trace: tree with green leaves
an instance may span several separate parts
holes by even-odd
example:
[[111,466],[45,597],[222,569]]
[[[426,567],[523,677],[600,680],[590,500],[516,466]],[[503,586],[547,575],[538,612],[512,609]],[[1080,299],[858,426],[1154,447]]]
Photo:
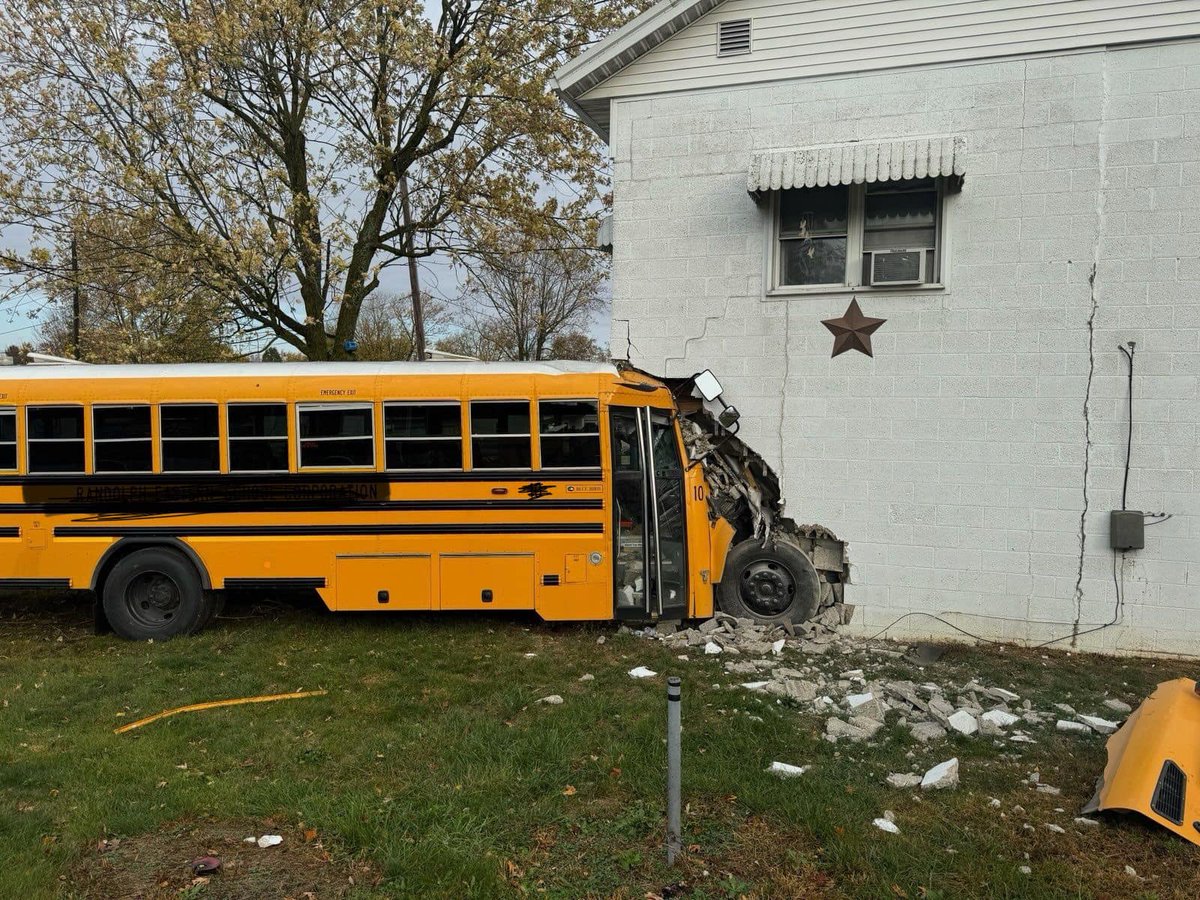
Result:
[[642,0],[444,0],[428,7],[416,0],[115,0],[102,4],[57,0],[5,0],[0,10],[0,221],[32,231],[34,248],[0,247],[0,259],[12,274],[58,274],[70,264],[59,250],[73,223],[120,220],[128,234],[154,234],[154,240],[128,249],[152,271],[172,271],[227,302],[241,327],[256,328],[314,360],[341,358],[385,266],[438,253],[485,255],[517,232],[543,246],[585,247],[604,174],[593,136],[548,90],[548,78],[558,64],[647,4]]

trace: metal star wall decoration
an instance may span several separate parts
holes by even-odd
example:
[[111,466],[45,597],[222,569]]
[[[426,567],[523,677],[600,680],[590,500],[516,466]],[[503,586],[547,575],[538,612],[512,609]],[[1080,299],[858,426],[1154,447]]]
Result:
[[835,337],[831,358],[852,349],[863,353],[873,358],[870,336],[888,320],[879,318],[873,318],[864,316],[857,302],[853,297],[843,317],[821,321]]

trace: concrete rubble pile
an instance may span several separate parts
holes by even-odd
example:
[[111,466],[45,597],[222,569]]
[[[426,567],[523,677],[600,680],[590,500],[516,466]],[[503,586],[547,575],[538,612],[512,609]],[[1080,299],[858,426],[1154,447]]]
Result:
[[669,647],[684,652],[694,649],[699,651],[709,644],[716,644],[721,652],[729,656],[752,656],[777,655],[783,648],[779,641],[794,644],[808,654],[820,654],[831,648],[837,640],[836,627],[848,623],[853,612],[853,606],[837,603],[827,607],[812,619],[801,623],[787,623],[775,626],[761,625],[748,618],[738,618],[719,612],[711,619],[701,622],[697,627],[682,629],[675,623],[664,622],[634,633],[664,641]]
[[[848,623],[854,607],[837,603],[809,622],[771,626],[721,613],[689,629],[667,621],[635,631],[623,626],[622,631],[645,639],[661,641],[685,661],[717,654],[731,682],[727,687],[762,695],[764,700],[825,716],[824,736],[830,743],[867,741],[885,736],[885,729],[904,729],[921,745],[941,741],[953,734],[1005,744],[1037,744],[1039,730],[1050,729],[1083,735],[1110,735],[1120,722],[1079,712],[1064,703],[1049,703],[1044,709],[1004,686],[988,685],[974,678],[960,684],[928,679],[939,667],[917,665],[906,646],[884,641],[868,641],[837,634],[838,626]],[[1129,706],[1121,701],[1104,702],[1104,712],[1113,716]],[[849,669],[842,658],[855,653],[858,667]],[[907,669],[913,680],[896,679],[893,673]],[[888,667],[893,678],[872,670]]]

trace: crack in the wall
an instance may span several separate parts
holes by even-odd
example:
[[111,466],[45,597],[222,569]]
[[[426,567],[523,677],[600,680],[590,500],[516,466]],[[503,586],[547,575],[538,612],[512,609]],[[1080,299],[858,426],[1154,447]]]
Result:
[[681,355],[676,357],[664,357],[662,375],[670,377],[671,375],[669,364],[673,361],[685,362],[689,355],[690,347],[693,342],[699,340],[704,340],[707,336],[708,329],[711,322],[715,320],[722,320],[727,318],[733,297],[727,295],[722,314],[717,316],[706,316],[700,334],[685,338]]
[[1098,307],[1096,292],[1097,265],[1094,261],[1089,277],[1090,295],[1090,310],[1087,322],[1089,364],[1083,407],[1085,448],[1082,481],[1082,505],[1079,524],[1079,557],[1074,592],[1075,613],[1072,628],[1071,645],[1076,646],[1082,616],[1083,604],[1083,580],[1086,552],[1086,521],[1090,504],[1089,483],[1090,457],[1092,445],[1091,433],[1090,400],[1095,368],[1094,340],[1095,336],[1095,319]]
[[1075,614],[1072,629],[1071,645],[1076,647],[1083,613],[1084,592],[1082,586],[1086,556],[1086,521],[1090,504],[1089,485],[1090,457],[1092,448],[1090,402],[1095,369],[1095,321],[1098,310],[1098,291],[1097,284],[1102,242],[1106,229],[1105,217],[1108,149],[1105,134],[1105,127],[1109,116],[1111,90],[1109,78],[1108,59],[1109,55],[1106,51],[1101,56],[1101,107],[1097,132],[1097,151],[1098,179],[1095,215],[1096,226],[1092,249],[1092,261],[1088,280],[1090,309],[1087,322],[1088,334],[1088,370],[1083,408],[1085,446],[1082,483],[1082,506],[1079,525],[1079,556],[1074,591]]
[[[632,362],[632,353],[637,352],[640,356],[640,352],[632,341],[631,334],[631,319],[624,319],[614,318],[611,322],[616,323],[623,322],[626,326],[626,352],[624,358],[626,362]],[[611,349],[612,340],[610,336],[610,351]]]

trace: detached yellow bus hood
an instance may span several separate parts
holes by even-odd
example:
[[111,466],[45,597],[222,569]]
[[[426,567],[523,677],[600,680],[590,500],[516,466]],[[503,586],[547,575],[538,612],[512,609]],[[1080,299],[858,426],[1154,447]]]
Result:
[[1195,844],[1200,845],[1200,701],[1194,680],[1183,678],[1163,683],[1134,711],[1107,743],[1108,762],[1095,794],[1082,811],[1121,810],[1137,812]]

